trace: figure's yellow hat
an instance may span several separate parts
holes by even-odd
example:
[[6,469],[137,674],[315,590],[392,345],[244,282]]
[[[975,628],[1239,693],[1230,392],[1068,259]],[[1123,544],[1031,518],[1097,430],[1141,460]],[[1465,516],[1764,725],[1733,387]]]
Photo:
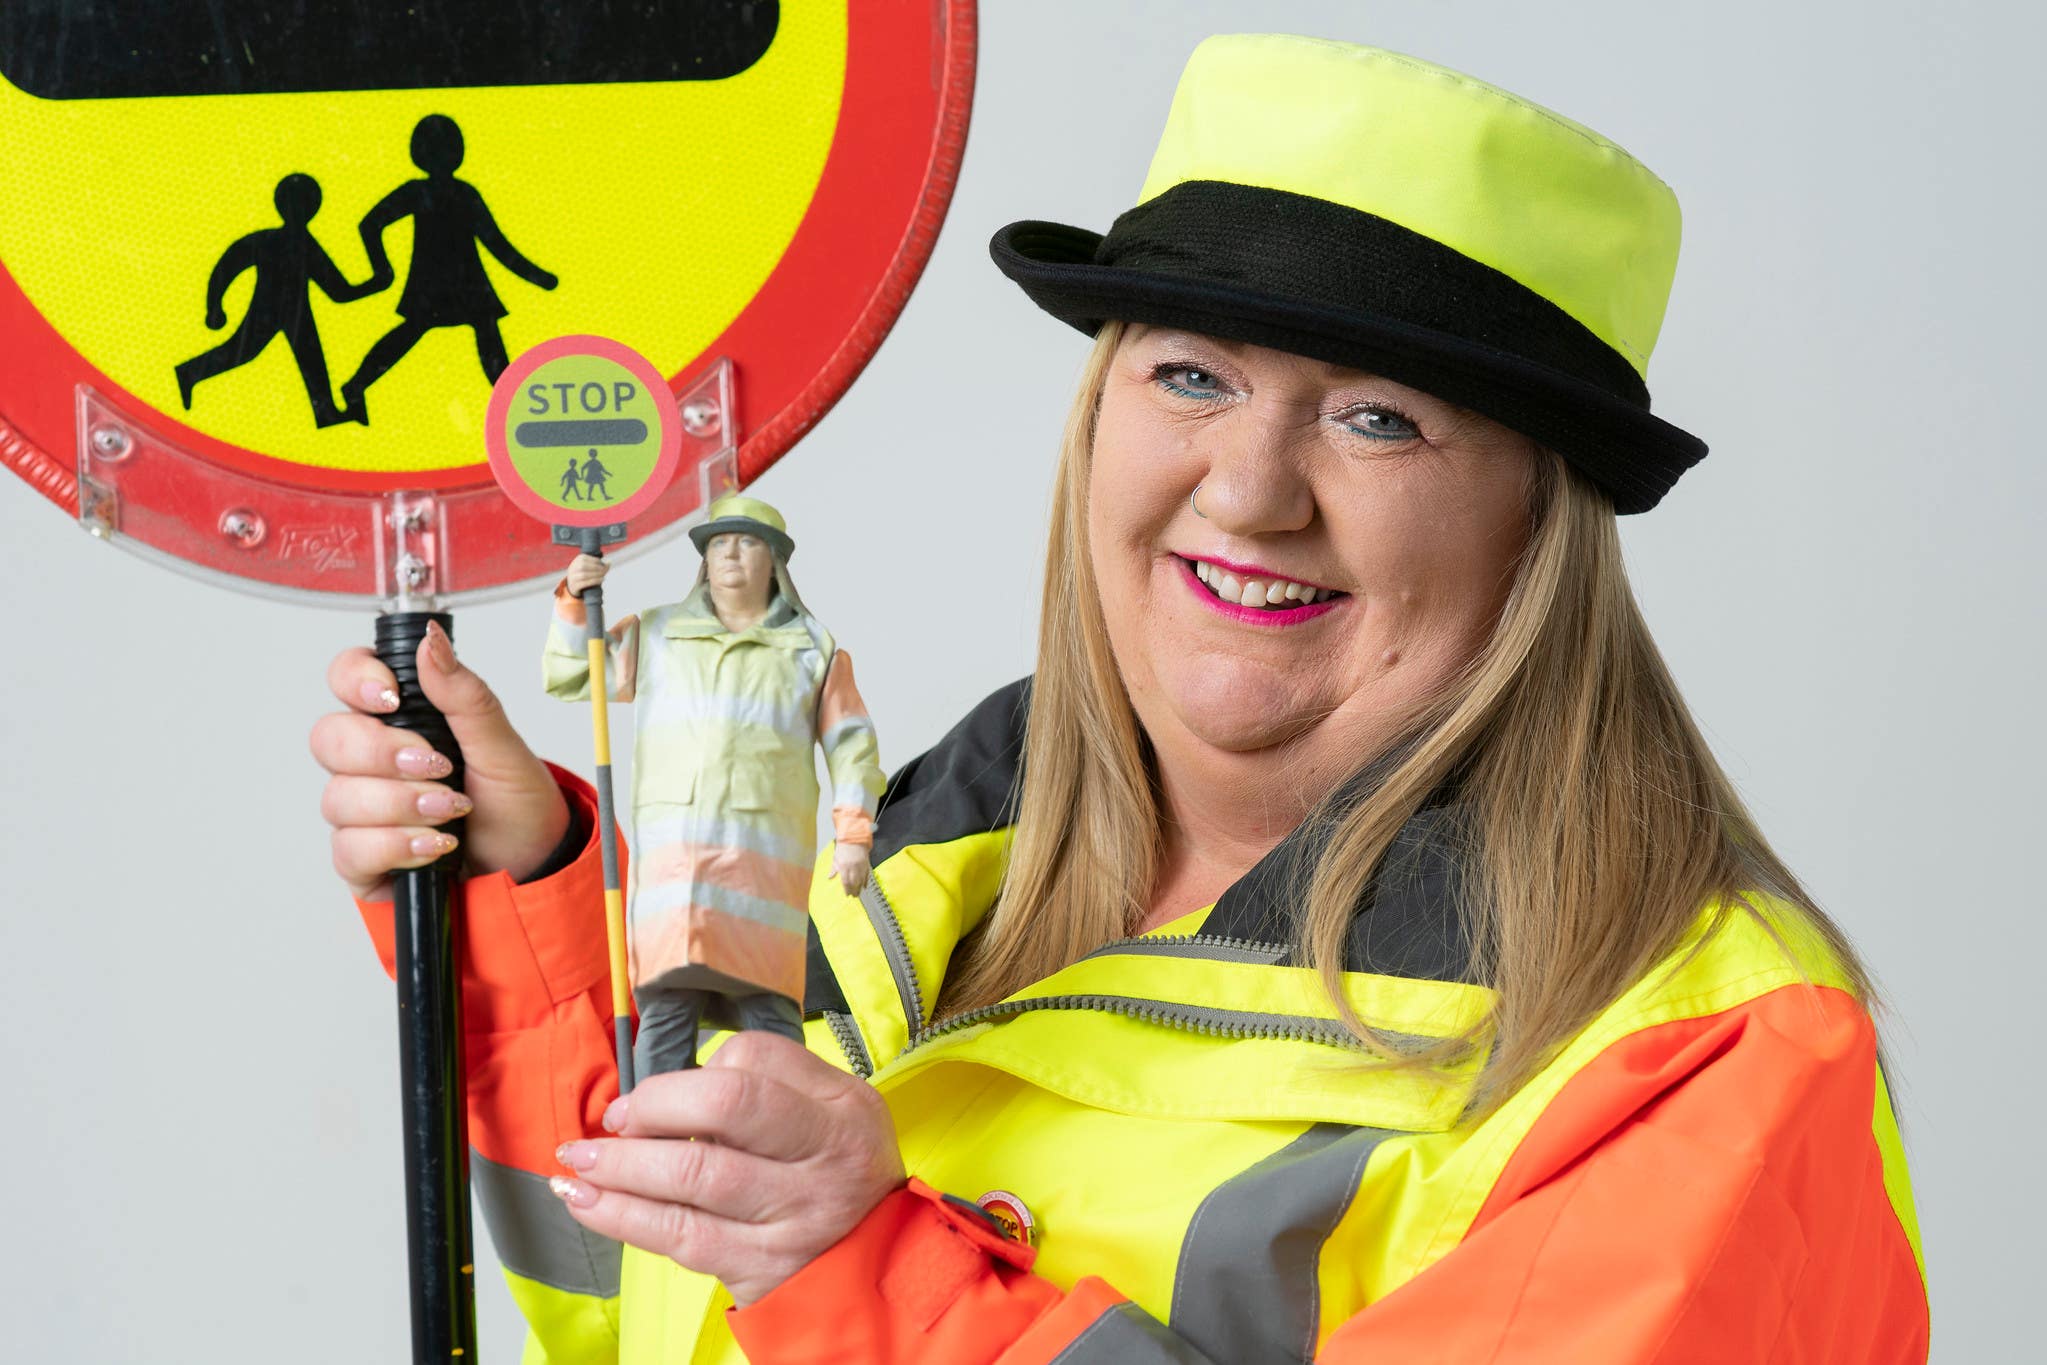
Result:
[[764,501],[743,495],[731,494],[715,500],[707,510],[707,520],[690,528],[687,534],[701,554],[712,537],[729,532],[744,532],[760,536],[784,565],[793,556],[794,542],[787,532],[785,520],[779,511]]
[[1185,69],[1138,205],[1119,217],[1106,235],[1048,222],[1012,223],[990,243],[997,264],[1047,311],[1092,335],[1107,319],[1175,326],[1373,371],[1488,415],[1549,445],[1610,494],[1619,512],[1646,510],[1705,452],[1704,442],[1651,414],[1645,376],[1676,267],[1680,222],[1676,196],[1640,162],[1602,135],[1499,88],[1430,62],[1366,46],[1273,34],[1216,36],[1198,46]]

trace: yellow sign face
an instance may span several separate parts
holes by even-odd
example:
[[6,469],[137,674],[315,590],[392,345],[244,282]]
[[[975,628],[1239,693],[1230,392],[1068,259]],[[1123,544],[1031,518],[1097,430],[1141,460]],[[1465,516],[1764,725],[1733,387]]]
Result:
[[848,51],[844,3],[789,3],[752,64],[722,78],[404,90],[359,89],[131,98],[42,98],[0,77],[0,153],[39,194],[0,196],[0,260],[25,298],[90,364],[126,391],[218,442],[302,465],[342,471],[425,472],[478,464],[492,382],[513,357],[545,338],[589,332],[619,339],[671,375],[720,335],[755,295],[797,233],[833,144]]

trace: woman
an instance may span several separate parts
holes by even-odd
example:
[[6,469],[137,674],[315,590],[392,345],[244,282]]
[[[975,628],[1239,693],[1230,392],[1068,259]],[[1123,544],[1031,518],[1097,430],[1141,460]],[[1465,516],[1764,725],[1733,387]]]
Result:
[[[1648,412],[1643,373],[1675,264],[1676,202],[1640,164],[1594,133],[1458,73],[1370,48],[1256,35],[1209,40],[1190,61],[1141,202],[1104,237],[1040,223],[997,234],[996,260],[1045,309],[1097,336],[1061,453],[1036,679],[998,693],[889,784],[862,900],[817,882],[805,1042],[738,1035],[704,1066],[604,1106],[601,954],[587,908],[588,835],[561,842],[555,787],[439,640],[421,678],[493,785],[472,789],[470,925],[492,1028],[472,1039],[479,1183],[496,1242],[549,1359],[824,1361],[1921,1361],[1927,1328],[1909,1193],[1855,957],[1758,834],[1691,723],[1626,589],[1613,514],[1650,508],[1705,448]],[[409,811],[444,794],[396,782],[405,736],[353,715],[315,737],[338,782],[336,860],[379,929],[378,882],[432,832]],[[627,1241],[614,1339],[592,1247]],[[389,677],[358,653],[333,669],[343,698],[381,696]],[[555,1135],[563,1141],[553,1208],[537,1184]]]

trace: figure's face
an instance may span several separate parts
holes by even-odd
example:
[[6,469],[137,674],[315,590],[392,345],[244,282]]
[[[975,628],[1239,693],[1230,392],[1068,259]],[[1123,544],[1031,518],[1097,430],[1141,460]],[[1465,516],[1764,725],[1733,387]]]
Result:
[[729,532],[713,536],[706,545],[705,561],[709,583],[725,598],[738,604],[765,606],[771,596],[774,583],[774,567],[772,553],[766,542],[759,537],[741,532]]
[[1478,651],[1493,624],[1527,536],[1533,444],[1504,426],[1401,384],[1286,353],[1172,330],[1132,326],[1117,347],[1101,402],[1089,489],[1088,536],[1108,632],[1139,719],[1157,745],[1188,741],[1242,753],[1283,742],[1327,724],[1379,721],[1435,691]]

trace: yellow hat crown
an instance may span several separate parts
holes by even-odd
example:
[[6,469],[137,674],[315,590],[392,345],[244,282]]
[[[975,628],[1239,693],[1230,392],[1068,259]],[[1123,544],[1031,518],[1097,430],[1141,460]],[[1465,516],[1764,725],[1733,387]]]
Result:
[[1189,181],[1219,181],[1285,191],[1337,203],[1389,220],[1500,271],[1561,308],[1645,374],[1662,322],[1678,254],[1681,216],[1675,194],[1643,164],[1610,140],[1556,112],[1452,69],[1375,47],[1282,34],[1239,34],[1208,38],[1190,55],[1139,202]]

